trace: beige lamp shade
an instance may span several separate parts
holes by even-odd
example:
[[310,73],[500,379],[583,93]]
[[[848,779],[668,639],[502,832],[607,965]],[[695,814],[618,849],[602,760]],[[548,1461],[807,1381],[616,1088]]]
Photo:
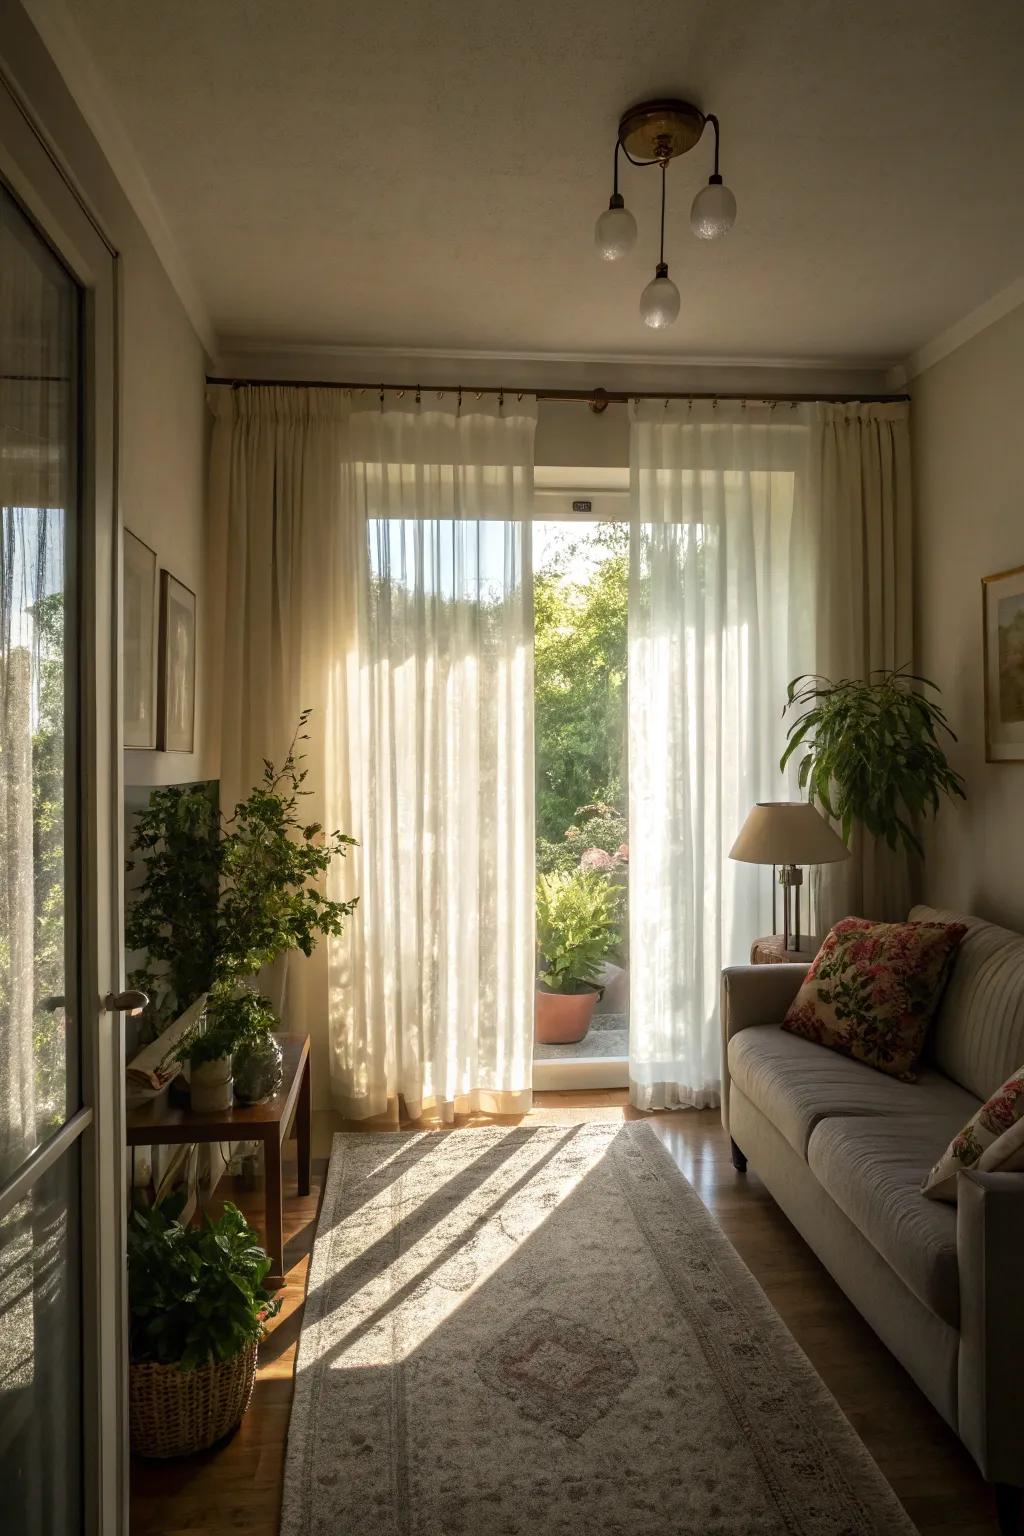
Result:
[[813,865],[839,861],[850,857],[850,851],[816,808],[808,802],[758,802],[750,812],[729,854],[733,860],[758,864],[787,865]]

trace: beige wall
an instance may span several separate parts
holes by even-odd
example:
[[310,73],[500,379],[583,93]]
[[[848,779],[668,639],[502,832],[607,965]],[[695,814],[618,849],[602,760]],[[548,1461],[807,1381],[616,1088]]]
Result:
[[[156,551],[160,562],[197,594],[200,659],[196,689],[202,689],[203,631],[206,623],[204,561],[205,352],[149,240],[24,10],[18,4],[4,4],[0,62],[81,192],[85,203],[121,257],[121,393],[119,492],[123,523]],[[125,778],[127,784],[159,784],[210,776],[217,769],[202,739],[202,698],[197,699],[197,750],[191,754],[126,751]]]
[[941,687],[946,710],[960,739],[949,755],[966,780],[968,803],[944,806],[928,838],[924,891],[929,903],[965,909],[1024,930],[1024,763],[985,763],[980,580],[984,575],[1024,565],[1024,307],[1019,307],[919,376],[912,385],[916,528],[917,642],[919,668]]

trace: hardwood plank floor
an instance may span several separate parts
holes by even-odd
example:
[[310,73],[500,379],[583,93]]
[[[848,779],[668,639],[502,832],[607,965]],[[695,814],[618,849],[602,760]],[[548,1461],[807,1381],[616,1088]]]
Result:
[[[742,1177],[732,1168],[728,1142],[716,1111],[689,1111],[642,1116],[628,1105],[622,1089],[537,1095],[534,1109],[518,1123],[534,1124],[648,1118],[665,1140],[675,1160],[711,1210],[862,1437],[923,1536],[997,1536],[993,1497],[964,1449],[848,1301],[772,1200],[753,1171]],[[285,1166],[286,1281],[282,1309],[262,1350],[253,1402],[236,1435],[218,1450],[171,1463],[131,1462],[131,1536],[218,1536],[239,1531],[251,1536],[278,1536],[281,1489],[294,1366],[308,1264],[326,1161],[315,1161],[313,1189],[308,1197],[297,1196],[294,1167]],[[217,1190],[219,1199],[233,1199],[259,1225],[262,1193],[226,1179]],[[460,1118],[459,1124],[492,1123],[486,1116]]]

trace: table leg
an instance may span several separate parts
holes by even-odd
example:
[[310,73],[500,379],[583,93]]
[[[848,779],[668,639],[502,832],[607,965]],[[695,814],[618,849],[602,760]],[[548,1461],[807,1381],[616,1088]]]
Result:
[[279,1131],[275,1126],[272,1134],[264,1138],[264,1153],[266,1249],[271,1261],[271,1269],[267,1280],[283,1285],[284,1275],[281,1145]]
[[298,1190],[299,1196],[306,1196],[310,1193],[311,1183],[311,1070],[308,1054],[303,1069],[296,1114],[296,1136]]

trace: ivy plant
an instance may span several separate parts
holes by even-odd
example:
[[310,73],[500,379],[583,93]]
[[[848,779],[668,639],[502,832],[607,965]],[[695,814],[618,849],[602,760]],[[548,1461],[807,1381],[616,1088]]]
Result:
[[602,962],[609,956],[617,940],[621,890],[599,873],[582,871],[554,871],[538,877],[536,892],[537,935],[539,955],[539,982],[549,991],[560,993],[580,993],[596,989]]
[[200,1226],[185,1227],[177,1219],[182,1199],[176,1198],[146,1210],[134,1209],[128,1223],[128,1261],[131,1359],[135,1362],[154,1362],[187,1370],[234,1357],[250,1340],[262,1338],[266,1322],[279,1311],[279,1304],[263,1286],[271,1264],[241,1212],[228,1202],[217,1221],[207,1215]]
[[785,710],[796,715],[788,729],[788,743],[781,760],[782,770],[799,751],[799,786],[839,827],[848,846],[855,822],[891,847],[924,853],[914,822],[938,811],[942,796],[966,798],[961,775],[950,767],[940,743],[942,735],[956,740],[943,709],[924,690],[939,691],[931,681],[902,669],[874,671],[867,680],[845,679],[834,682],[819,675],[802,675],[789,682]]

